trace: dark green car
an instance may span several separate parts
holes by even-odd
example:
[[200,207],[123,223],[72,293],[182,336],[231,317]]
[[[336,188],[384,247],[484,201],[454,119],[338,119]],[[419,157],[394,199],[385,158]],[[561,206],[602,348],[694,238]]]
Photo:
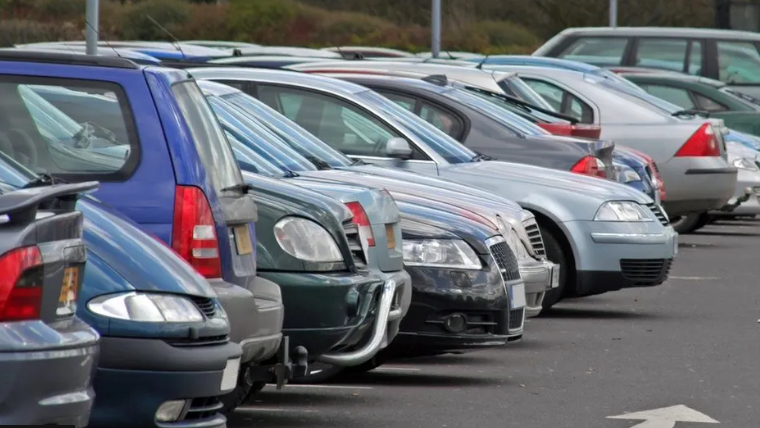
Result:
[[727,127],[738,131],[760,136],[760,101],[750,96],[738,92],[724,83],[719,81],[703,77],[669,73],[620,73],[626,78],[639,86],[650,94],[679,106],[686,110],[698,110],[707,112],[712,117],[723,119]]

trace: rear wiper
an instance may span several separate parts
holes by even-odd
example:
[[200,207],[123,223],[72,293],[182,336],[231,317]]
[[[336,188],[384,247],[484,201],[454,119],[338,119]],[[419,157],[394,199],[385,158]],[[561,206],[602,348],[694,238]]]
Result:
[[686,116],[699,116],[707,118],[709,117],[709,112],[700,110],[692,109],[687,109],[683,110],[680,110],[673,113],[671,115],[675,117]]
[[66,184],[66,181],[46,173],[42,173],[37,176],[34,180],[32,180],[22,187],[27,188],[41,187],[48,186],[56,184]]
[[293,171],[289,170],[284,170],[283,175],[284,178],[295,178],[300,177],[300,175]]
[[482,153],[477,152],[476,156],[475,156],[471,158],[471,162],[476,162],[494,160],[496,159],[494,158]]
[[320,170],[328,170],[333,169],[328,163],[312,155],[309,155],[305,157],[311,162]]
[[247,183],[243,182],[244,183],[241,183],[226,187],[220,190],[225,191],[238,191],[244,194],[248,193],[251,189],[251,185]]

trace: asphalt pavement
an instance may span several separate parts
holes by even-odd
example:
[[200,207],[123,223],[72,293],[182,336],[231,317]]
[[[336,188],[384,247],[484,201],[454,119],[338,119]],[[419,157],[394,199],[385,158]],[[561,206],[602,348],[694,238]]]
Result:
[[627,290],[595,297],[562,302],[551,314],[526,321],[524,341],[505,348],[466,354],[394,362],[372,372],[322,385],[288,385],[281,392],[269,387],[230,417],[230,428],[308,427],[313,428],[435,427],[630,428],[698,428],[719,422],[721,427],[750,428],[760,425],[760,285],[760,222],[723,222],[709,226],[694,234],[680,236],[679,254],[667,283],[657,287]]

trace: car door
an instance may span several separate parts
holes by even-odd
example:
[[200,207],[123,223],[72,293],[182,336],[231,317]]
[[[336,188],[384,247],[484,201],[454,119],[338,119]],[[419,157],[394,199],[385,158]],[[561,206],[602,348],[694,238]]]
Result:
[[437,174],[437,165],[411,142],[412,154],[407,158],[396,158],[387,155],[386,148],[388,141],[394,138],[404,138],[404,136],[369,112],[355,104],[332,94],[281,85],[258,84],[256,93],[259,99],[280,112],[332,147],[353,158],[359,158],[368,163],[416,170],[429,173]]

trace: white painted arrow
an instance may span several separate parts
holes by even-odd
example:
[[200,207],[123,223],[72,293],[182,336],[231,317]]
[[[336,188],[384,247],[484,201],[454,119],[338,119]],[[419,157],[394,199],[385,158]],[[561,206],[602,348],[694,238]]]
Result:
[[705,423],[718,424],[719,422],[702,413],[683,405],[674,406],[613,416],[607,418],[612,419],[639,420],[645,421],[630,428],[674,428],[677,422]]

